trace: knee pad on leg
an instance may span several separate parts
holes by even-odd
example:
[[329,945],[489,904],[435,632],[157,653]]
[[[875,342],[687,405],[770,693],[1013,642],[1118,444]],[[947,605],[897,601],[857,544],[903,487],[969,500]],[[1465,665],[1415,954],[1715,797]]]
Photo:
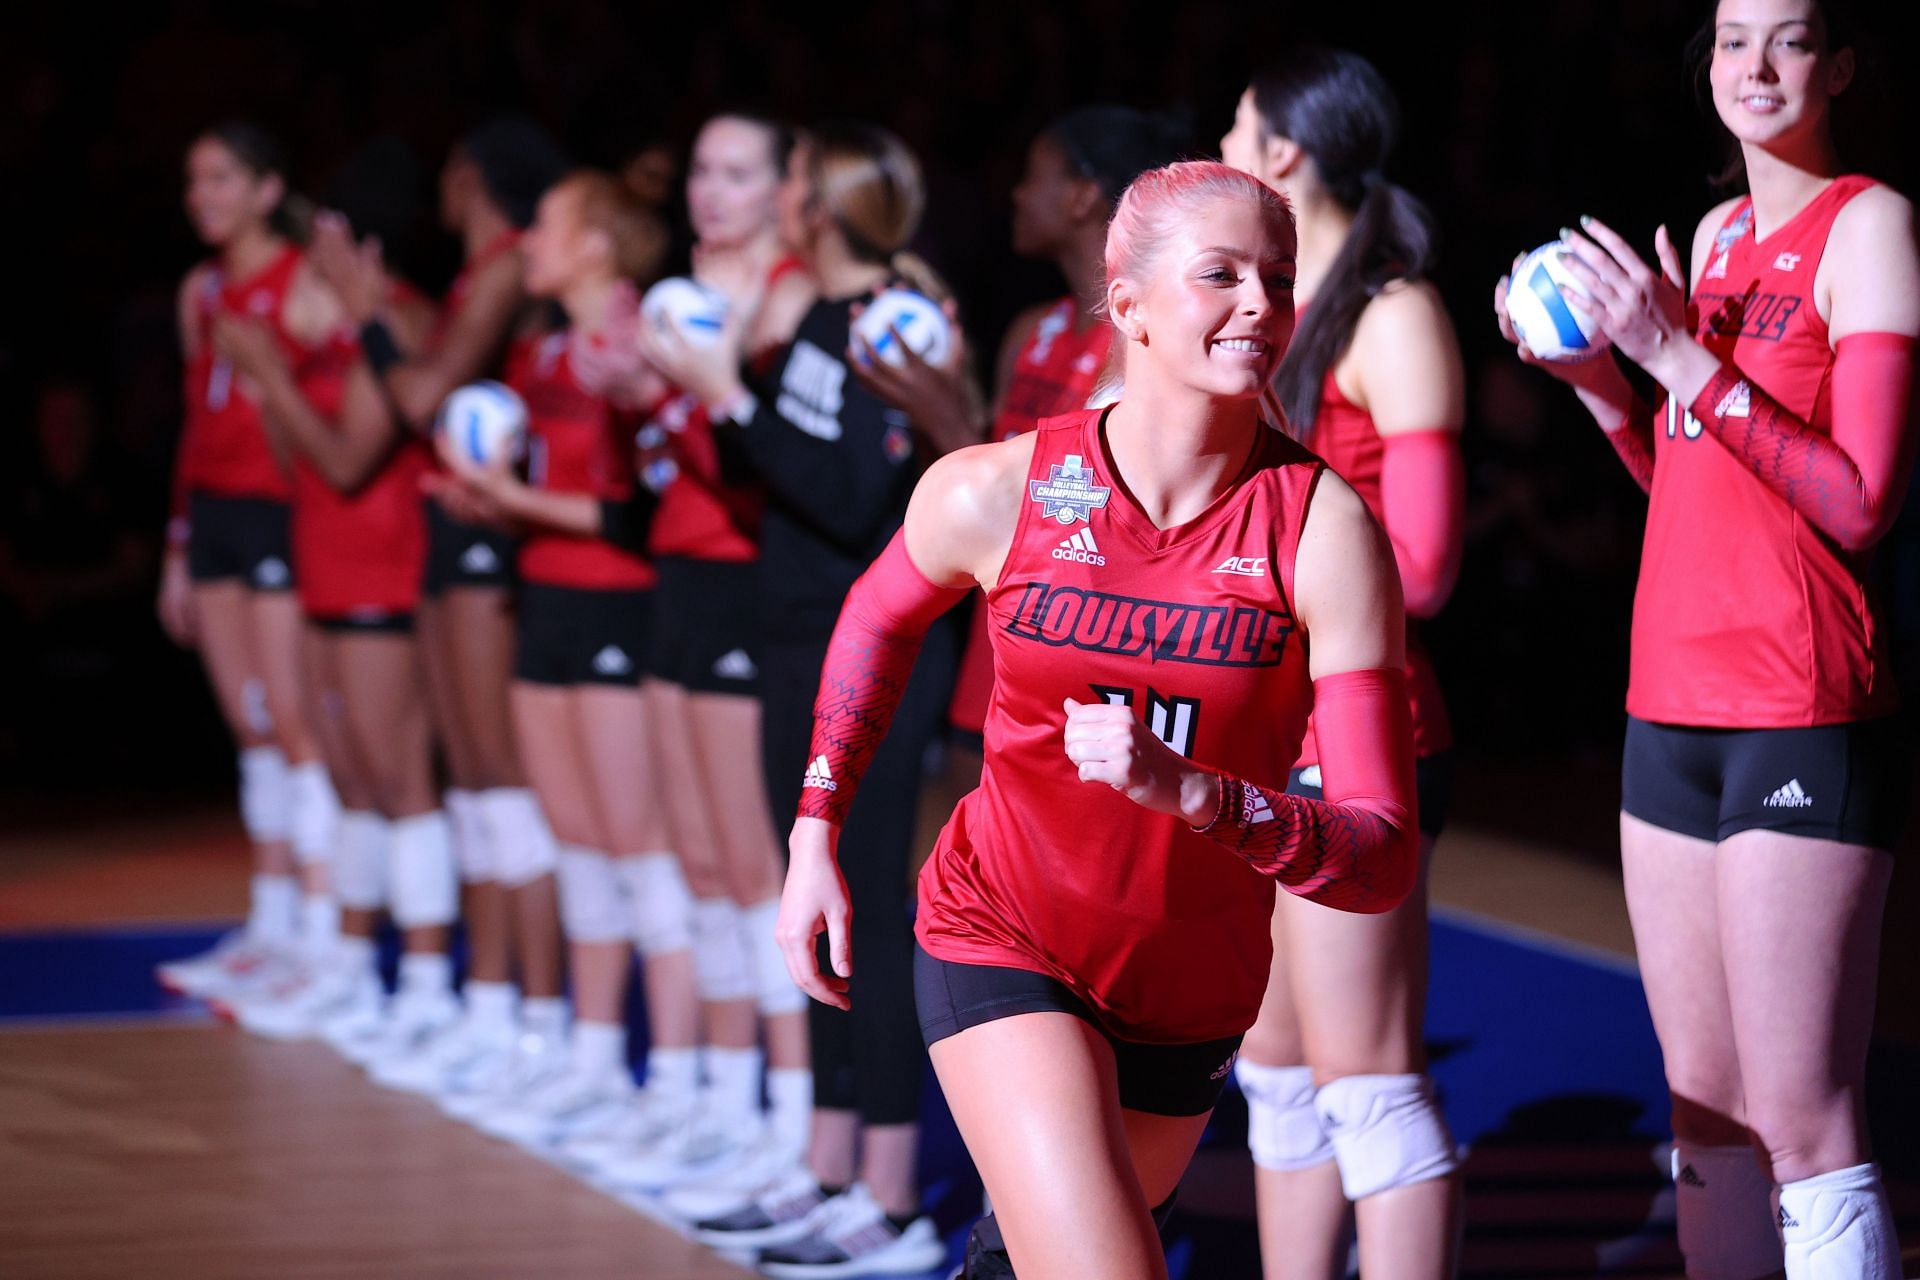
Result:
[[1286,1173],[1317,1166],[1335,1158],[1335,1152],[1321,1122],[1311,1067],[1303,1066],[1274,1066],[1251,1062],[1242,1056],[1236,1061],[1234,1075],[1248,1106],[1248,1143],[1255,1165]]
[[802,1011],[806,1006],[806,995],[793,983],[775,935],[779,905],[777,897],[741,910],[740,922],[752,968],[755,995],[759,1012],[764,1016],[777,1016]]
[[714,1002],[743,1000],[755,995],[751,958],[747,952],[738,906],[729,898],[695,899],[692,908],[693,949],[696,984],[701,999]]
[[602,851],[576,846],[565,846],[559,850],[556,870],[558,896],[562,927],[568,942],[599,943],[623,941],[629,936],[629,920],[610,856]]
[[1789,1280],[1898,1280],[1902,1275],[1901,1249],[1877,1164],[1867,1163],[1784,1184],[1779,1190],[1779,1217],[1784,1244],[1785,1273]]
[[458,916],[458,880],[448,820],[441,811],[430,811],[393,822],[390,849],[390,909],[395,924],[403,929],[451,925]]
[[239,796],[242,819],[250,839],[258,843],[285,841],[290,835],[291,798],[291,779],[285,755],[277,746],[258,746],[244,749],[239,756]]
[[1677,1234],[1690,1280],[1751,1280],[1780,1271],[1783,1251],[1772,1218],[1772,1184],[1751,1146],[1702,1146],[1677,1139],[1672,1152]]
[[377,910],[385,904],[391,832],[389,822],[378,814],[355,809],[342,814],[337,825],[336,849],[331,868],[334,896],[343,908],[366,911]]
[[332,855],[341,815],[341,808],[325,766],[316,760],[289,768],[289,837],[296,860],[303,866],[325,863]]
[[559,861],[558,846],[531,790],[519,787],[491,788],[480,793],[478,799],[491,850],[495,877],[507,888],[519,888],[555,871]]
[[479,802],[479,794],[467,789],[450,787],[443,794],[443,808],[449,825],[455,861],[462,883],[481,883],[496,880],[497,874],[494,864],[493,846]]
[[631,919],[631,935],[642,957],[665,954],[690,948],[693,940],[692,929],[693,899],[675,856],[671,853],[655,852],[622,857],[616,867],[626,891]]
[[1449,1175],[1458,1168],[1458,1157],[1451,1136],[1432,1093],[1431,1081],[1424,1074],[1352,1075],[1328,1082],[1317,1091],[1317,1105],[1338,1161],[1344,1193],[1355,1202],[1375,1193]]

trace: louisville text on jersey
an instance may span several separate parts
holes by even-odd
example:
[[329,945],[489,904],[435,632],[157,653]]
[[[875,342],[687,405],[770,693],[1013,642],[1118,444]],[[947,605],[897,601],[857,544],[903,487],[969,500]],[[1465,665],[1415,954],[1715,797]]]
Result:
[[1121,656],[1146,656],[1153,661],[1232,667],[1265,667],[1279,665],[1294,622],[1288,612],[1242,605],[1178,603],[1142,598],[1078,587],[1034,582],[1025,584],[1006,629],[1011,635],[1056,646]]

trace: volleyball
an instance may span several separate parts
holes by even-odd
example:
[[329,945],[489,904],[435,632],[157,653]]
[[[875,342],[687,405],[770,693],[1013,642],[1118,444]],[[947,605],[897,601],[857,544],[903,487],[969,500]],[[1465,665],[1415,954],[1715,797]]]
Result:
[[524,449],[528,420],[527,406],[518,394],[500,382],[488,380],[465,385],[452,392],[443,403],[436,422],[436,432],[447,438],[462,457],[484,466],[502,459],[517,460]]
[[1591,318],[1579,313],[1559,292],[1563,287],[1584,297],[1584,292],[1562,259],[1571,252],[1565,242],[1557,240],[1529,252],[1515,268],[1509,282],[1505,305],[1515,331],[1528,349],[1544,360],[1567,363],[1584,361],[1604,352],[1610,343]]
[[669,323],[694,346],[710,346],[718,341],[730,308],[726,294],[686,277],[668,277],[655,283],[642,298],[641,309],[649,325],[664,329]]
[[859,334],[884,362],[896,366],[904,364],[904,357],[894,336],[894,330],[914,353],[931,364],[940,365],[947,361],[951,348],[951,328],[946,316],[938,304],[920,293],[902,288],[889,288],[868,304],[853,325],[853,332]]

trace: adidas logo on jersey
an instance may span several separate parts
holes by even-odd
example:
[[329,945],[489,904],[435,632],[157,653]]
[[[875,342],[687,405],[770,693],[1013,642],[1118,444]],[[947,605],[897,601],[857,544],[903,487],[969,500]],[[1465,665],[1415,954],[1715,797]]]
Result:
[[1051,553],[1055,559],[1100,566],[1106,565],[1106,556],[1100,554],[1090,527],[1063,540]]
[[711,673],[722,678],[737,680],[751,680],[757,677],[758,669],[748,654],[742,649],[735,648],[714,661]]
[[1751,392],[1749,385],[1745,380],[1741,380],[1724,396],[1715,409],[1716,415],[1723,418],[1732,417],[1746,417],[1750,415]]
[[1270,803],[1263,794],[1256,790],[1249,788],[1246,792],[1244,807],[1244,821],[1249,825],[1273,821],[1274,815]]
[[617,645],[609,644],[601,649],[592,659],[592,667],[596,673],[607,676],[624,676],[632,673],[633,669],[632,659]]
[[1791,807],[1795,808],[1808,807],[1814,805],[1814,799],[1805,791],[1796,777],[1776,790],[1763,802],[1765,807]]
[[1230,556],[1212,572],[1216,574],[1225,573],[1253,577],[1264,576],[1268,557],[1240,556]]
[[811,788],[837,792],[837,782],[833,779],[827,757],[821,753],[808,767],[803,778],[803,789]]
[[482,541],[469,546],[462,554],[459,561],[461,569],[466,573],[479,575],[496,572],[499,567],[499,560],[492,547]]
[[1791,272],[1795,270],[1801,260],[1802,255],[1790,252],[1782,252],[1776,258],[1773,265],[1774,270],[1784,272]]
[[1708,269],[1704,278],[1713,279],[1725,278],[1727,274],[1730,251],[1723,250]]
[[1683,1165],[1677,1180],[1680,1185],[1702,1189],[1706,1187],[1706,1182],[1698,1175],[1691,1163]]

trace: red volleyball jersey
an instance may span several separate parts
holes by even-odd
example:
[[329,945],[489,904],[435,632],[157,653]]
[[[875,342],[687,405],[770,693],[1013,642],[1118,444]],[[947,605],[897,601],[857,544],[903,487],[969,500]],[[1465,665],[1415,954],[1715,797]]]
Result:
[[[582,493],[603,501],[626,501],[634,488],[634,421],[579,383],[571,367],[568,332],[560,331],[516,345],[509,355],[505,381],[525,400],[529,417],[529,482],[536,487],[557,492]],[[520,546],[519,569],[527,582],[594,590],[639,590],[653,587],[656,574],[647,559],[598,537],[581,536],[537,526],[528,530]]]
[[[992,439],[1004,441],[1034,429],[1041,419],[1085,408],[1110,352],[1113,329],[1101,319],[1082,332],[1076,328],[1080,310],[1078,300],[1070,296],[1056,300],[1042,316],[1015,359],[992,432]],[[978,608],[959,667],[948,718],[956,726],[970,732],[981,732],[992,692],[993,666],[987,638],[986,611]]]
[[195,307],[196,352],[185,364],[185,413],[176,469],[176,506],[188,492],[287,501],[292,495],[291,482],[269,447],[258,404],[230,363],[213,350],[212,327],[222,313],[264,320],[273,330],[285,355],[296,363],[307,353],[285,327],[282,315],[289,290],[303,259],[298,247],[288,246],[264,268],[244,280],[226,281],[216,264],[209,270]]
[[[1864,577],[1868,556],[1842,550],[1778,497],[1671,398],[1655,428],[1655,466],[1633,622],[1628,712],[1646,721],[1707,727],[1770,728],[1840,723],[1887,714],[1896,704],[1883,631],[1870,602]],[[1832,224],[1842,207],[1874,180],[1848,175],[1837,179],[1788,222],[1757,241],[1750,200],[1736,205],[1721,228],[1692,300],[1696,338],[1815,431],[1831,434],[1833,354],[1827,325],[1814,305],[1813,286]],[[1735,405],[1720,409],[1724,416],[1743,412]]]
[[436,323],[428,336],[426,347],[428,351],[438,350],[453,320],[466,303],[475,275],[495,259],[517,246],[523,233],[518,229],[509,229],[497,235],[464,263],[447,288]]
[[1039,971],[1060,980],[1090,1005],[1114,1035],[1141,1042],[1189,1043],[1241,1033],[1253,1023],[1266,985],[1274,882],[1175,817],[1148,811],[1107,787],[1082,783],[1063,748],[1064,698],[1130,704],[1161,739],[1189,758],[1269,786],[1284,787],[1312,700],[1304,636],[1297,633],[1292,595],[1299,532],[1321,463],[1279,431],[1263,432],[1237,483],[1199,516],[1171,530],[1157,530],[1120,484],[1105,448],[1103,411],[1084,411],[1040,423],[1022,511],[1004,568],[988,597],[996,684],[985,728],[985,762],[980,786],[961,801],[920,877],[917,935],[928,952],[945,960]]
[[[1385,446],[1369,412],[1353,404],[1339,390],[1331,367],[1324,381],[1320,409],[1310,438],[1313,451],[1361,496],[1376,519],[1384,525],[1381,478]],[[1406,642],[1407,671],[1416,758],[1426,758],[1452,746],[1451,725],[1432,659],[1420,638],[1415,619],[1408,618]],[[1304,767],[1319,762],[1311,721],[1295,767]]]

